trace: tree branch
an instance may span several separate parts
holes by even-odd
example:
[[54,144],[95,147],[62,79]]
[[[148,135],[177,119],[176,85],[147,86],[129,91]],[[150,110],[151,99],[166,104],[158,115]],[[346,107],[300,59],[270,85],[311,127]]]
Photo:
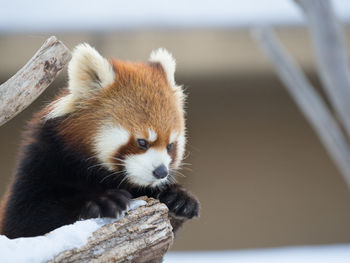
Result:
[[173,237],[172,227],[168,215],[168,208],[157,200],[144,197],[140,199],[147,201],[147,205],[128,212],[128,214],[120,220],[102,227],[93,233],[92,237],[90,237],[87,244],[80,248],[64,251],[59,254],[47,263],[61,262],[59,263],[82,262],[93,262],[97,263],[106,262],[161,262],[163,256],[173,242]]
[[350,189],[350,150],[347,141],[340,128],[320,96],[315,90],[292,58],[283,47],[270,28],[262,27],[254,28],[253,35],[258,43],[272,63],[290,95],[291,95],[314,129],[316,133],[328,151],[331,157],[343,176]]
[[349,137],[350,135],[350,73],[348,59],[346,52],[342,28],[336,17],[331,4],[329,0],[295,0],[303,10],[307,19],[309,29],[313,42],[315,53],[317,60],[317,67],[320,79],[333,107],[340,119]]
[[71,54],[68,48],[53,36],[51,36],[27,63],[24,67],[19,70],[16,74],[0,86],[0,127],[27,107],[48,87],[65,65],[71,58]]

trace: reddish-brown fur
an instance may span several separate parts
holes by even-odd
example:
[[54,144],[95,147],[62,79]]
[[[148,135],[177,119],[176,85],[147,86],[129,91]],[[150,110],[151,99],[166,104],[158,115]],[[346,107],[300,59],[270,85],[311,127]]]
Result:
[[62,122],[60,132],[70,144],[75,144],[80,147],[83,145],[87,146],[87,150],[92,151],[93,140],[99,127],[107,123],[120,125],[134,134],[146,138],[148,137],[148,129],[152,128],[159,136],[152,146],[155,148],[165,148],[169,142],[171,132],[180,132],[184,126],[184,119],[178,105],[178,100],[176,92],[169,86],[164,70],[159,66],[155,66],[155,63],[149,64],[125,62],[112,60],[113,66],[116,73],[115,82],[111,86],[101,90],[97,96],[79,103],[76,107],[75,111],[67,119]]
[[3,226],[3,222],[5,214],[5,210],[7,205],[8,200],[11,194],[10,190],[8,189],[3,196],[0,204],[0,233],[2,233]]
[[[127,207],[130,198],[145,195],[157,198],[168,206],[169,211],[180,217],[191,218],[199,214],[199,202],[180,186],[172,181],[159,187],[148,185],[141,187],[134,182],[125,182],[123,178],[127,178],[128,172],[122,164],[117,164],[116,160],[124,160],[125,156],[142,153],[148,151],[138,144],[138,139],[149,139],[150,147],[171,156],[170,170],[175,161],[180,161],[184,144],[184,124],[182,91],[170,85],[163,67],[159,62],[137,63],[110,60],[115,73],[114,83],[101,87],[99,72],[84,72],[79,76],[79,66],[84,64],[77,64],[72,77],[82,81],[75,86],[70,86],[53,102],[36,115],[30,123],[24,142],[14,182],[0,204],[0,233],[12,238],[24,236],[34,236],[43,234],[65,224],[73,223],[79,218],[93,218],[101,216],[114,217]],[[130,139],[101,158],[98,151],[102,152],[105,146],[100,147],[96,140],[105,135],[102,131],[107,128],[120,126],[127,132]],[[101,162],[113,162],[122,173],[111,173],[106,169],[100,169]],[[113,81],[114,74],[109,67],[97,62],[99,70],[105,70],[111,77],[109,83]],[[150,140],[149,129],[156,133],[156,140]],[[154,169],[150,174],[153,180],[160,179]],[[171,137],[175,140],[172,149],[168,147]],[[182,136],[181,140],[173,137],[174,133]],[[81,63],[89,63],[88,59],[83,59]],[[115,174],[115,179],[109,176]]]

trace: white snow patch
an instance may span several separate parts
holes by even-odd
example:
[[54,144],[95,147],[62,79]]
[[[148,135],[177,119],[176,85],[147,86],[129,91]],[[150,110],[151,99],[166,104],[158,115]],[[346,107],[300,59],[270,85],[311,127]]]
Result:
[[303,246],[257,249],[237,250],[215,251],[170,252],[165,255],[164,263],[175,263],[179,262],[184,263],[210,263],[214,262],[227,263],[301,263],[350,263],[350,244],[337,244],[335,245]]
[[93,252],[94,255],[98,255],[102,254],[105,250],[102,248],[98,249]]
[[130,210],[134,210],[141,206],[143,206],[147,204],[146,201],[142,200],[135,200],[131,202],[129,207],[128,211]]
[[[41,236],[25,238],[9,239],[4,235],[0,235],[0,248],[1,262],[5,262],[10,263],[14,262],[19,263],[23,262],[30,263],[45,262],[64,250],[76,248],[83,246],[88,240],[92,233],[102,226],[104,225],[121,219],[125,215],[125,211],[120,218],[102,218],[79,221],[75,222],[74,224],[63,226],[55,230],[44,236]],[[130,203],[129,210],[133,210],[146,204],[146,202],[142,200],[135,200]],[[95,253],[99,254],[104,252],[97,250]]]

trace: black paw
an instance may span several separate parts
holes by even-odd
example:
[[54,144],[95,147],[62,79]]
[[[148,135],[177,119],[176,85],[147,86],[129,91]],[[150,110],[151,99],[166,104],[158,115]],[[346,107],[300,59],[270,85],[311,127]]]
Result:
[[176,216],[188,218],[198,217],[199,215],[199,203],[197,199],[193,196],[184,190],[179,188],[174,188],[176,189],[168,189],[165,191],[161,192],[159,196],[159,200],[163,203],[166,204],[169,209],[170,213],[171,211]]
[[90,201],[86,202],[81,212],[80,219],[86,219],[102,217],[110,217],[114,218],[119,216],[124,210],[126,210],[129,205],[130,199],[131,199],[131,195],[128,191],[124,190],[107,190],[106,192]]

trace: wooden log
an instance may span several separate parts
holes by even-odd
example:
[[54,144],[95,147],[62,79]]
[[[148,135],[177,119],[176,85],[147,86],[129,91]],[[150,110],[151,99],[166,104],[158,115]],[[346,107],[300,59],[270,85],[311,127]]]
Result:
[[325,91],[336,113],[348,134],[350,137],[350,72],[348,58],[345,46],[345,41],[342,27],[336,16],[331,3],[329,0],[295,0],[304,12],[308,25],[317,61],[317,69]]
[[0,86],[0,126],[4,124],[23,110],[33,102],[51,83],[55,79],[57,75],[71,58],[71,54],[68,48],[53,36],[48,39],[30,60],[12,77]]
[[87,244],[80,248],[64,251],[57,255],[47,263],[55,263],[60,262],[64,263],[77,262],[92,262],[96,263],[109,262],[161,262],[163,256],[173,242],[174,237],[168,214],[168,208],[157,200],[151,198],[143,197],[139,199],[147,201],[146,205],[130,211],[120,220],[102,227],[93,233],[92,237],[90,237]]
[[271,29],[267,27],[256,27],[253,32],[253,35],[262,49],[270,60],[274,66],[278,75],[284,84],[287,90],[299,107],[312,126],[331,157],[343,176],[350,189],[350,149],[345,136],[321,97],[313,87],[296,63],[280,43]]

